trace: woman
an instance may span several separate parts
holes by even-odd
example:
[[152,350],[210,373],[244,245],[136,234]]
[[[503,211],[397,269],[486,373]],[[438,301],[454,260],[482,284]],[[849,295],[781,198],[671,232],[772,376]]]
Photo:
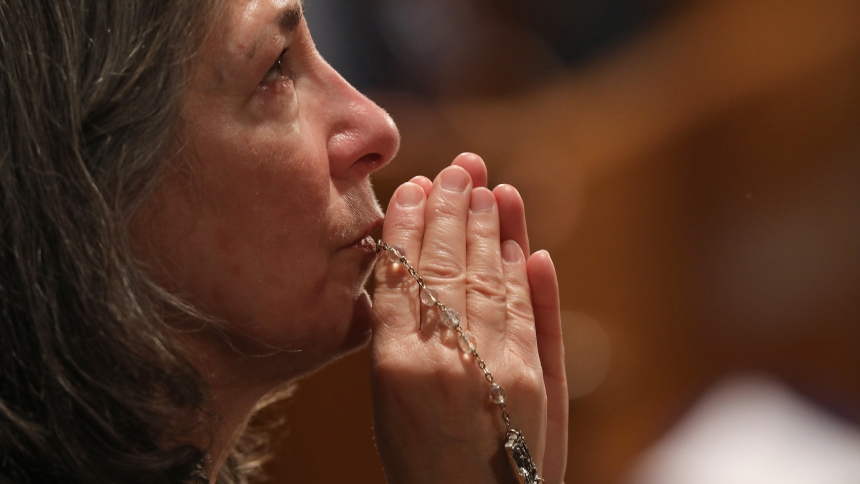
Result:
[[[363,287],[377,254],[369,234],[382,224],[382,215],[369,184],[369,174],[392,160],[400,140],[389,116],[347,84],[315,51],[298,0],[55,2],[45,6],[22,0],[0,1],[0,91],[4,112],[1,179],[4,198],[0,294],[3,322],[0,448],[5,482],[241,482],[253,464],[236,449],[251,413],[283,385],[368,342],[372,328],[374,398],[377,441],[390,482],[507,482],[513,478],[500,450],[506,427],[487,395],[489,386],[471,355],[461,355],[444,337],[435,308],[419,303],[418,287],[400,264],[382,263],[377,266],[373,310]],[[475,155],[462,155],[433,181],[420,176],[398,188],[389,207],[382,239],[399,247],[445,306],[459,310],[462,328],[477,337],[485,363],[507,390],[511,423],[527,437],[535,461],[547,482],[562,481],[566,448],[566,400],[555,273],[545,251],[529,256],[522,202],[513,187],[486,188],[486,167]]]

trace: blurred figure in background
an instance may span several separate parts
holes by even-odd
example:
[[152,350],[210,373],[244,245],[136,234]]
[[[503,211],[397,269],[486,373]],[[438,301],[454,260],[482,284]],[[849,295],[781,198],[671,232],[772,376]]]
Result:
[[[313,0],[306,11],[322,54],[341,72],[394,116],[404,137],[399,161],[374,177],[383,196],[417,170],[432,174],[455,154],[467,150],[483,153],[495,176],[491,183],[515,182],[526,199],[534,242],[551,250],[558,265],[566,327],[567,365],[571,397],[570,450],[567,484],[722,484],[809,483],[846,484],[860,482],[860,106],[860,5],[850,0],[817,3],[800,0],[650,0],[505,0]],[[286,409],[290,431],[283,465],[293,479],[304,476],[316,482],[381,482],[367,423],[349,414],[324,424],[345,437],[331,450],[340,460],[346,451],[369,462],[366,476],[354,477],[362,462],[345,463],[346,475],[301,450],[323,421],[292,422],[289,414],[309,415],[309,408],[341,405],[322,383],[308,382]],[[327,378],[343,384],[351,368],[345,363],[329,370]],[[369,396],[358,394],[350,404],[369,407]],[[310,462],[307,476],[295,464]]]

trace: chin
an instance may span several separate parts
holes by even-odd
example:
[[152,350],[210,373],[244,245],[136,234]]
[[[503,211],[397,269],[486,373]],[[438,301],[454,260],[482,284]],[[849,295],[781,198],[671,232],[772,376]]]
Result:
[[370,299],[366,291],[362,291],[356,298],[351,309],[351,318],[348,325],[337,341],[331,341],[332,345],[319,347],[315,350],[302,352],[302,363],[297,367],[298,371],[290,376],[299,377],[314,373],[327,365],[364,347],[369,343],[371,338],[370,323]]
[[291,339],[285,331],[280,334],[287,340],[278,342],[269,340],[270,346],[281,346],[285,348],[294,348],[299,351],[287,351],[278,355],[284,358],[284,369],[290,372],[290,377],[300,377],[312,373],[333,362],[366,346],[371,340],[371,300],[367,292],[363,287],[366,278],[363,270],[356,276],[353,272],[353,286],[344,292],[341,287],[340,297],[330,298],[319,306],[327,309],[321,317],[305,319],[306,324],[302,325],[307,331],[302,333],[297,339]]
[[[302,347],[300,351],[287,351],[274,353],[271,358],[260,358],[256,360],[265,364],[265,369],[261,372],[273,374],[276,381],[286,381],[308,376],[341,358],[357,351],[366,346],[371,339],[370,322],[370,297],[363,290],[354,300],[348,314],[343,314],[343,319],[338,318],[338,323],[334,325],[331,332],[318,333],[303,344],[289,343],[289,347]],[[270,351],[272,346],[267,346],[266,350]],[[258,353],[263,348],[256,348]],[[350,302],[345,302],[345,306]]]

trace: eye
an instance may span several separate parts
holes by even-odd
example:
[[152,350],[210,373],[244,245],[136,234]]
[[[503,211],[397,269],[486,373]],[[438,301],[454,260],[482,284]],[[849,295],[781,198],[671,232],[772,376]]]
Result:
[[274,83],[283,79],[293,80],[296,77],[286,68],[286,58],[289,48],[283,50],[279,56],[264,76],[262,83]]

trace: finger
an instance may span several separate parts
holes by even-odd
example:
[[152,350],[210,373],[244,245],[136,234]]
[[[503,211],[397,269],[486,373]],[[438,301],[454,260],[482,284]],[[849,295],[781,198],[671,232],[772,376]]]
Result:
[[486,187],[473,188],[470,206],[467,231],[466,308],[473,334],[481,341],[497,343],[504,337],[506,287],[501,265],[501,251],[499,237],[499,217],[494,195]]
[[526,255],[530,254],[524,206],[523,201],[519,193],[513,186],[504,184],[496,187],[493,192],[496,197],[500,215],[501,236],[501,240],[513,240],[517,242],[523,250]]
[[469,152],[458,155],[453,161],[451,165],[463,167],[470,175],[472,179],[473,187],[487,187],[488,176],[486,164],[481,157],[473,153],[467,153]]
[[[420,316],[417,295],[417,288],[412,279],[400,264],[394,264],[383,256],[375,268],[374,317],[374,338],[378,333],[392,332],[405,334],[414,331],[417,327]],[[406,182],[397,189],[391,199],[386,215],[381,239],[389,245],[401,247],[413,265],[419,263],[424,230],[424,217],[426,202],[424,190],[417,184]]]
[[537,354],[530,354],[522,352],[534,347],[534,319],[525,256],[517,242],[513,240],[507,240],[501,244],[502,267],[506,286],[506,315],[505,331],[516,344],[519,356],[525,361],[537,361]]
[[426,177],[422,176],[416,176],[411,179],[410,182],[414,183],[420,186],[424,189],[426,197],[429,197],[433,184],[431,180]]
[[[506,298],[506,347],[514,357],[509,363],[522,366],[517,369],[519,373],[527,375],[526,380],[540,383],[541,376],[540,363],[535,336],[534,321],[525,255],[519,245],[513,240],[507,240],[502,243],[501,251],[503,262],[503,271],[507,287]],[[545,401],[541,398],[538,408],[533,403],[528,410],[516,408],[517,402],[513,394],[509,402],[512,407],[512,414],[517,414],[522,426],[521,430],[528,435],[545,435],[546,417]],[[542,462],[545,440],[530,443],[531,454],[538,463]],[[538,390],[542,397],[543,389],[542,385],[538,388],[533,388],[532,391]]]
[[534,311],[537,342],[547,395],[547,429],[544,461],[542,471],[548,483],[563,482],[566,467],[569,400],[565,370],[559,295],[556,273],[552,260],[546,251],[538,251],[528,259],[527,268]]
[[[466,240],[466,228],[472,188],[471,177],[467,171],[457,166],[452,166],[443,170],[434,182],[432,190],[425,209],[425,231],[418,268],[427,285],[438,293],[439,300],[458,313],[463,327],[467,325],[465,306]],[[423,312],[422,329],[432,331],[439,320],[439,314],[434,308],[426,307]]]

